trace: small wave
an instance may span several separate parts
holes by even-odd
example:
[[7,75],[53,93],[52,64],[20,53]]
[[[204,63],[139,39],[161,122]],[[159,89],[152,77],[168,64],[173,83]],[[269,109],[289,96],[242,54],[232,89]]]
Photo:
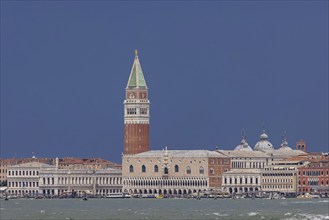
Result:
[[325,220],[329,219],[329,216],[325,215],[317,214],[310,214],[302,213],[300,214],[296,214],[292,217],[288,218],[285,218],[285,220],[297,220],[301,219],[312,220]]
[[289,213],[285,213],[284,216],[287,216],[292,214],[288,212]]
[[315,201],[295,201],[291,203],[299,204],[302,204],[315,203]]
[[45,214],[45,210],[41,210],[40,212],[41,214]]
[[317,202],[319,203],[329,203],[329,200],[321,200],[319,201]]
[[329,219],[329,216],[328,215],[314,214],[305,214],[303,213],[299,215],[302,215],[300,216],[307,218],[305,219],[318,220]]
[[248,215],[251,216],[255,216],[260,214],[257,212],[249,212]]
[[215,212],[217,213],[212,213],[213,215],[220,216],[230,216],[227,214],[222,214]]

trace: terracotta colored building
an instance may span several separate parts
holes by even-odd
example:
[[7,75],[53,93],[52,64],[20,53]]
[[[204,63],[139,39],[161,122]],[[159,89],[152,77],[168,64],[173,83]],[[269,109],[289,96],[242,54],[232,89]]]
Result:
[[60,158],[59,161],[59,169],[73,169],[71,170],[80,169],[85,169],[96,170],[110,168],[117,168],[117,164],[113,162],[100,158],[81,158],[67,157],[65,158]]
[[208,160],[208,170],[209,184],[209,188],[215,191],[217,190],[218,192],[221,188],[222,182],[222,174],[225,172],[229,171],[231,167],[230,166],[231,162],[229,157],[226,158],[221,155],[215,156],[217,157],[209,157]]
[[301,139],[302,140],[297,141],[296,144],[296,150],[300,150],[306,152],[307,152],[307,146],[305,141]]
[[320,194],[328,196],[329,194],[329,155],[310,154],[309,161],[306,166],[300,167],[298,170],[298,194],[310,193],[315,194]]
[[149,124],[150,111],[149,107],[150,103],[148,99],[148,89],[146,83],[139,60],[137,50],[135,52],[135,57],[128,82],[126,87],[126,91],[124,105],[124,154],[135,154],[144,152],[150,150],[150,138],[149,133],[150,129]]

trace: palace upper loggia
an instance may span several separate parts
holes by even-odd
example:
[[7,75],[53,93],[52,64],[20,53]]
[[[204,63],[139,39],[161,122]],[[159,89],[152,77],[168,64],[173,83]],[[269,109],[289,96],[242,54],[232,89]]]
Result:
[[303,166],[308,154],[303,148],[307,145],[303,142],[299,145],[299,149],[295,150],[289,147],[286,138],[283,138],[281,146],[275,149],[269,140],[268,136],[263,130],[258,141],[252,149],[247,142],[245,135],[243,135],[241,142],[234,150],[176,150],[165,147],[161,150],[152,150],[150,146],[150,104],[147,84],[142,69],[137,51],[135,51],[135,57],[126,88],[124,104],[124,148],[122,160],[122,174],[123,192],[133,194],[155,194],[182,195],[201,192],[247,193],[273,190],[288,193],[296,193],[298,189],[298,167]]

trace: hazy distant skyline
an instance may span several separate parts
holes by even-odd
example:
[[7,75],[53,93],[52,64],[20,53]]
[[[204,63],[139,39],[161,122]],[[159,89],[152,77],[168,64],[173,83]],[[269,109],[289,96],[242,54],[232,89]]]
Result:
[[123,150],[123,110],[124,92],[134,58],[134,50],[138,48],[140,60],[149,91],[150,103],[150,121],[151,149],[195,149],[232,149],[240,143],[242,128],[246,131],[249,145],[253,147],[258,140],[264,125],[270,141],[276,149],[280,144],[282,136],[286,130],[289,146],[295,149],[295,142],[300,139],[306,140],[310,151],[328,151],[328,1],[269,1],[167,2],[57,1],[1,1],[1,157],[31,157],[33,151],[37,157],[102,157],[120,163]]

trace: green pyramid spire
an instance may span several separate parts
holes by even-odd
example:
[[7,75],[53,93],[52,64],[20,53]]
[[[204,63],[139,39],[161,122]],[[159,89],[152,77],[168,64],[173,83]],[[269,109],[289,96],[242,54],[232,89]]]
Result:
[[127,86],[127,88],[129,88],[142,87],[147,88],[146,82],[144,77],[140,63],[138,57],[138,52],[139,51],[135,50],[135,57],[133,65],[131,71]]

